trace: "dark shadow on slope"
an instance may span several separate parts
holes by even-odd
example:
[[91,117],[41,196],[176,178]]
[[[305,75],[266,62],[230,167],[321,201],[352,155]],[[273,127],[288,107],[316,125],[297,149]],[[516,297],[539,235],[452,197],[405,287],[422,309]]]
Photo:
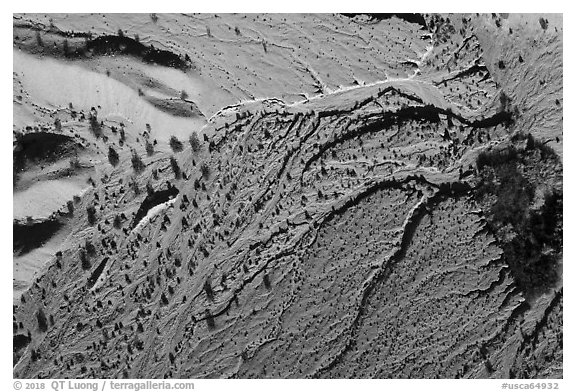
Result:
[[122,54],[135,56],[141,58],[144,62],[153,63],[182,70],[186,70],[191,68],[191,60],[187,57],[183,58],[176,54],[166,50],[156,49],[153,45],[147,46],[129,37],[114,35],[106,35],[88,41],[86,45],[86,49],[98,55]]
[[[563,196],[562,189],[556,186],[554,178],[541,178],[542,168],[558,163],[558,157],[547,146],[535,141],[529,134],[526,138],[526,147],[511,146],[481,153],[477,159],[480,181],[474,196],[485,208],[487,224],[497,238],[504,252],[502,257],[504,262],[508,265],[518,287],[530,298],[536,297],[554,287],[560,277],[560,265],[563,249]],[[536,188],[543,185],[547,188],[542,200],[537,199]]]
[[419,25],[426,30],[427,26],[426,21],[422,15],[418,13],[343,13],[342,15],[352,18],[359,15],[365,15],[369,17],[373,20],[377,20],[377,21],[389,19],[395,17],[410,23],[414,23]]
[[50,219],[37,223],[25,224],[15,221],[13,224],[13,252],[19,256],[27,253],[41,246],[58,232],[63,225],[63,223],[56,219]]
[[135,216],[131,226],[133,228],[145,217],[149,210],[158,205],[168,201],[178,195],[179,191],[175,186],[169,185],[167,189],[156,191],[149,193],[142,203]]
[[13,26],[14,42],[18,44],[20,49],[25,49],[33,53],[73,59],[89,57],[93,55],[128,55],[137,57],[146,62],[179,69],[184,71],[193,67],[193,63],[188,55],[181,56],[168,50],[158,49],[151,45],[142,44],[138,39],[125,36],[121,31],[116,35],[105,35],[94,38],[92,33],[86,32],[62,31],[53,26],[46,28],[41,25],[25,22],[16,22]]
[[26,335],[18,334],[13,336],[13,366],[16,364],[22,355],[23,351],[24,351],[31,341],[31,338]]
[[47,132],[36,132],[17,135],[13,152],[13,158],[14,170],[23,170],[28,162],[33,162],[41,164],[43,162],[53,162],[66,156],[78,150],[82,146],[71,137],[62,134]]
[[160,110],[174,116],[188,118],[201,117],[205,117],[198,107],[194,102],[177,99],[166,99],[147,96],[144,98],[151,104]]
[[92,288],[95,284],[102,273],[109,259],[110,258],[106,257],[100,263],[92,273],[88,280],[87,284],[88,288]]

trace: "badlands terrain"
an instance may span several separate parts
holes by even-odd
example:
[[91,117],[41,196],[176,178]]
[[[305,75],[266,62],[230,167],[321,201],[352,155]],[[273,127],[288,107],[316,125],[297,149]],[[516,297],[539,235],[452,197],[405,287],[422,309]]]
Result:
[[476,14],[253,14],[241,15],[85,14],[17,14],[13,15],[13,376],[19,378],[563,378],[562,192],[563,28],[562,15]]

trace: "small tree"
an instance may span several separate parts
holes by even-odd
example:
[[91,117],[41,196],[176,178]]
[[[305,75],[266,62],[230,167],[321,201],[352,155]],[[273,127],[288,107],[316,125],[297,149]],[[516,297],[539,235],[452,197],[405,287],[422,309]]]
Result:
[[46,332],[48,328],[48,321],[43,309],[39,309],[36,314],[37,321],[38,323],[38,327],[41,332]]
[[36,42],[38,46],[43,47],[44,45],[40,32],[41,31],[36,31],[35,36],[36,38]]
[[120,229],[122,225],[122,221],[119,215],[115,215],[113,222],[113,227],[117,229]]
[[86,240],[85,243],[85,249],[89,256],[95,256],[96,254],[96,248],[92,243],[90,240]]
[[98,121],[97,114],[91,112],[89,115],[90,128],[92,132],[96,138],[100,138],[102,135],[101,123]]
[[154,189],[150,182],[149,181],[146,185],[146,190],[148,195],[150,195],[154,194]]
[[109,146],[108,157],[108,159],[111,165],[115,167],[119,164],[119,156],[115,149],[111,146]]
[[539,21],[540,25],[543,30],[546,30],[548,27],[548,20],[541,17],[540,16]]
[[154,147],[152,143],[150,141],[146,140],[145,148],[148,156],[152,156],[154,153]]
[[181,172],[180,168],[176,159],[172,156],[170,159],[170,163],[176,179],[182,178],[181,177]]
[[85,250],[82,248],[80,251],[79,258],[80,256],[81,265],[82,269],[87,270],[91,268],[91,264],[89,260]]
[[137,173],[141,173],[145,168],[145,166],[143,162],[140,157],[134,149],[132,152],[132,156],[131,160],[133,169]]
[[204,290],[206,293],[207,297],[211,300],[213,299],[214,294],[213,290],[209,281],[205,281],[204,286]]
[[93,206],[89,206],[86,210],[87,210],[87,214],[88,222],[91,226],[92,225],[96,222],[96,211],[94,207]]
[[201,150],[201,143],[195,131],[193,131],[189,138],[189,142],[193,152],[197,152]]
[[183,150],[183,146],[181,142],[178,140],[176,136],[171,136],[169,142],[169,144],[171,148],[175,153],[180,152]]
[[200,167],[201,173],[203,178],[207,180],[210,176],[210,169],[206,163],[202,163]]
[[69,47],[68,40],[66,39],[64,39],[63,44],[63,52],[65,57],[68,57],[69,53]]

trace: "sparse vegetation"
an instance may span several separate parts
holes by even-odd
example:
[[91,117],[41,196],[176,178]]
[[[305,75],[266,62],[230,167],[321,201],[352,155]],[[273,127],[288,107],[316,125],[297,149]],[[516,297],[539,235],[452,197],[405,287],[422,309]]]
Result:
[[79,252],[79,256],[82,269],[84,270],[88,270],[91,268],[91,264],[85,249],[81,248]]
[[181,173],[182,175],[180,168],[176,159],[172,156],[171,158],[170,156],[170,164],[175,176],[177,179],[181,178]]
[[536,210],[533,206],[536,196],[537,184],[530,173],[535,170],[536,164],[542,160],[554,160],[553,152],[537,141],[530,135],[519,135],[513,140],[525,142],[525,148],[520,149],[512,145],[496,150],[479,154],[477,161],[481,181],[476,191],[476,197],[488,205],[487,221],[499,239],[504,250],[504,260],[509,265],[519,287],[530,296],[536,295],[552,286],[557,279],[557,262],[562,250],[562,196],[557,189],[548,190],[544,197],[544,204]]
[[148,156],[152,156],[154,153],[154,145],[148,140],[146,140],[145,144],[145,148]]
[[133,150],[132,153],[131,161],[133,170],[138,174],[144,171],[145,167],[145,165],[142,160],[141,158],[135,150]]
[[113,227],[118,230],[121,229],[122,225],[122,220],[119,215],[115,215],[113,222]]
[[177,153],[182,151],[183,150],[183,146],[182,142],[179,141],[176,136],[171,136],[169,142],[169,144],[173,152]]
[[198,152],[201,150],[201,143],[195,131],[193,131],[190,136],[189,139],[189,143],[193,152],[197,153]]
[[200,167],[201,173],[203,178],[207,180],[208,178],[209,180],[210,174],[211,172],[209,167],[206,163],[202,163]]
[[42,332],[46,332],[48,329],[48,322],[47,318],[43,309],[39,309],[36,313],[36,317],[38,326],[38,329]]
[[119,164],[119,156],[115,149],[111,146],[109,146],[108,155],[108,159],[111,165],[115,167]]
[[90,112],[89,117],[90,129],[95,137],[98,138],[102,137],[103,134],[102,129],[102,125],[99,121],[97,117],[97,114],[93,112]]
[[90,225],[94,225],[96,222],[96,209],[93,207],[95,206],[88,206],[86,210],[87,210],[87,214],[88,222]]
[[547,30],[548,26],[548,20],[543,18],[544,17],[540,17],[539,19],[539,23],[541,27],[543,30]]

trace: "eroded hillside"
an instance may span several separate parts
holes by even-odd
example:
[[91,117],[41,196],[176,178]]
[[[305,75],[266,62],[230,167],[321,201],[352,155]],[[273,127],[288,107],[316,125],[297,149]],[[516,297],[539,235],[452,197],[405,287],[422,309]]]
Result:
[[[298,377],[367,378],[562,378],[562,17],[556,16],[493,15],[108,15],[19,15],[14,17],[14,230],[15,288],[14,311],[14,376],[26,378]],[[46,63],[53,71],[52,81],[36,76]],[[506,51],[494,46],[494,39],[506,43]]]

